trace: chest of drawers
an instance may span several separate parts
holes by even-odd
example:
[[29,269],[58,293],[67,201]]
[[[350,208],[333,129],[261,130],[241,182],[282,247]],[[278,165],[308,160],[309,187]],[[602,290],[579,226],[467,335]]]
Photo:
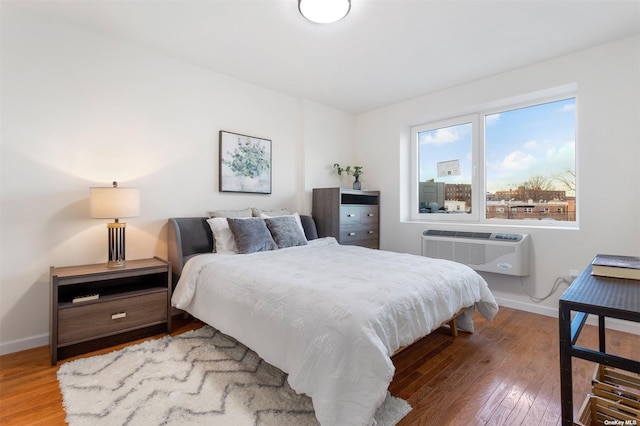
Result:
[[347,244],[358,245],[370,248],[379,248],[379,200],[380,196],[379,191],[366,191],[337,188],[315,188],[313,192],[313,215],[320,237],[334,236],[340,244]]

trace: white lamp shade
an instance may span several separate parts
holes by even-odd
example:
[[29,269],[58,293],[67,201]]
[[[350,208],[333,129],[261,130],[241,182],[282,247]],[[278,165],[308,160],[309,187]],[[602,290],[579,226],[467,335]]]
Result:
[[138,189],[131,188],[109,187],[94,187],[90,189],[90,218],[116,219],[139,216],[140,212],[140,195]]
[[299,0],[298,4],[300,12],[305,18],[313,22],[321,24],[333,23],[345,17],[349,13],[351,5],[350,0]]

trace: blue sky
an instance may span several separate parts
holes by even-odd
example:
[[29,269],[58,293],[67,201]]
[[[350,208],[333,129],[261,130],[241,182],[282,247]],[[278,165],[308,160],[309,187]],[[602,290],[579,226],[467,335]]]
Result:
[[[512,110],[486,116],[486,166],[487,188],[489,192],[516,188],[521,183],[537,175],[549,177],[562,172],[567,168],[575,171],[575,98],[571,98],[526,108]],[[420,181],[433,178],[448,183],[471,183],[472,168],[471,157],[471,140],[472,132],[471,123],[419,133],[420,161]],[[459,159],[460,167],[460,176],[437,177],[437,164]],[[558,181],[551,182],[557,190],[567,190]]]

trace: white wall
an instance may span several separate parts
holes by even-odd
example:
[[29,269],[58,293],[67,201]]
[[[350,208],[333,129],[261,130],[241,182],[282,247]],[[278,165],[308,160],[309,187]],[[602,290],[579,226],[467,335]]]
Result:
[[[201,216],[212,208],[281,207],[310,214],[310,189],[315,185],[338,185],[337,177],[331,175],[325,166],[352,154],[353,116],[323,106],[270,91],[112,39],[2,7],[1,62],[2,127],[1,132],[0,354],[48,343],[49,311],[49,267],[106,262],[106,221],[88,218],[88,187],[109,186],[112,180],[141,190],[141,217],[127,219],[127,259],[166,255],[166,222],[168,217]],[[247,195],[218,192],[218,130],[227,130],[272,140],[273,168],[272,195]],[[335,148],[341,155],[335,160],[330,154]]]
[[[409,126],[467,113],[476,106],[565,84],[578,83],[578,127],[577,131],[579,230],[520,228],[513,232],[528,232],[533,236],[532,274],[523,281],[528,290],[539,296],[548,294],[557,276],[567,276],[570,269],[583,269],[596,253],[640,254],[640,35],[470,83],[356,116],[356,156],[371,172],[372,186],[381,189],[381,244],[383,249],[420,254],[420,237],[427,224],[407,221],[409,204]],[[542,313],[553,314],[557,313],[557,301],[564,288],[539,305],[534,304],[524,293],[518,278],[483,273],[494,293],[503,304]],[[461,225],[430,225],[431,228],[448,229]],[[469,225],[465,229],[488,230],[479,225]],[[492,227],[494,233],[510,229]]]
[[[313,188],[334,187],[338,186],[349,187],[350,183],[346,177],[340,178],[333,169],[333,164],[338,163],[342,165],[353,164],[352,160],[354,156],[355,121],[354,116],[335,110],[314,102],[306,100],[304,104],[305,153],[304,172],[307,188]],[[311,193],[308,193],[304,207],[306,211],[311,211]]]

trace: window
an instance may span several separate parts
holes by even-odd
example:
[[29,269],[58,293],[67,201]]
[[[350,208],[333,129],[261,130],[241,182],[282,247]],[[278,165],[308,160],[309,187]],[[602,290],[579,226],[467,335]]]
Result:
[[467,116],[414,127],[411,129],[413,149],[412,194],[412,218],[441,221],[467,221],[492,223],[496,222],[540,224],[576,222],[576,158],[575,143],[576,121],[575,117],[576,97],[564,96],[486,110]]
[[433,127],[428,126],[417,131],[417,146],[419,162],[418,203],[418,212],[423,213],[451,213],[456,212],[467,214],[472,213],[472,147],[472,134],[476,119],[470,116],[469,121],[442,122]]

